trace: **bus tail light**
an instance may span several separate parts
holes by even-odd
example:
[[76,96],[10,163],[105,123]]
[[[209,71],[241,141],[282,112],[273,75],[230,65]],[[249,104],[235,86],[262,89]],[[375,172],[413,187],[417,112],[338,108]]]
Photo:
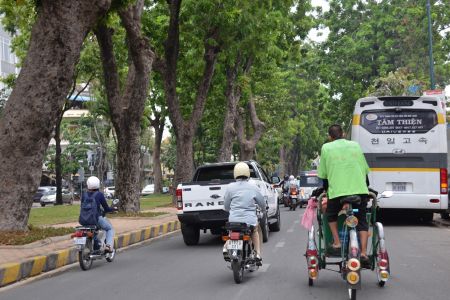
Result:
[[182,189],[177,189],[176,192],[177,204],[177,208],[178,210],[182,210],[183,208],[182,193]]
[[448,184],[447,179],[448,181],[447,174],[447,169],[445,168],[441,168],[440,171],[440,192],[442,195],[446,195],[448,192]]

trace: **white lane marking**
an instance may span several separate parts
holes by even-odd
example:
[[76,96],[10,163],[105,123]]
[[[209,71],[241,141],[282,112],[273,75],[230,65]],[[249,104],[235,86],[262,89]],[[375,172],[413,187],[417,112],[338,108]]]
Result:
[[277,248],[281,248],[285,246],[285,242],[283,240],[282,242],[278,242],[275,246]]
[[295,231],[293,230],[295,229],[291,228],[287,230],[287,233],[291,233]]
[[261,272],[267,272],[267,271],[270,266],[270,264],[262,264],[264,265],[260,267],[258,271]]

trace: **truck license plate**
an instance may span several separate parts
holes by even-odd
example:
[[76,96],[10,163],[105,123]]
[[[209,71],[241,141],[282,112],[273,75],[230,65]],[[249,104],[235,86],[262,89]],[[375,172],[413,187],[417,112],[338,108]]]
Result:
[[241,250],[243,247],[243,241],[241,240],[229,240],[228,244],[227,249],[232,250]]
[[392,190],[398,192],[405,192],[406,190],[406,182],[393,182],[392,185]]
[[74,244],[79,245],[85,245],[86,243],[86,237],[82,237],[80,238],[74,238],[73,241],[74,239]]

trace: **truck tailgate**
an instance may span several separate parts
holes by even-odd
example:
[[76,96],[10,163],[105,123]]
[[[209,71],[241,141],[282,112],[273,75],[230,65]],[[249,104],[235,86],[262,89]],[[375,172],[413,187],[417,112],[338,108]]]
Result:
[[183,212],[197,211],[210,210],[219,210],[223,209],[223,203],[227,185],[226,183],[205,183],[205,185],[199,184],[183,184],[182,189]]

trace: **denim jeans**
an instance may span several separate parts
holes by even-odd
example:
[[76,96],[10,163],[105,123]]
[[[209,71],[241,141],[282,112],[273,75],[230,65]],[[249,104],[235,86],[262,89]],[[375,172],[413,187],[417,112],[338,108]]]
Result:
[[109,220],[105,217],[100,216],[98,222],[98,226],[105,230],[106,234],[106,244],[111,245],[109,246],[114,247],[114,239],[113,241],[114,235],[114,230]]

